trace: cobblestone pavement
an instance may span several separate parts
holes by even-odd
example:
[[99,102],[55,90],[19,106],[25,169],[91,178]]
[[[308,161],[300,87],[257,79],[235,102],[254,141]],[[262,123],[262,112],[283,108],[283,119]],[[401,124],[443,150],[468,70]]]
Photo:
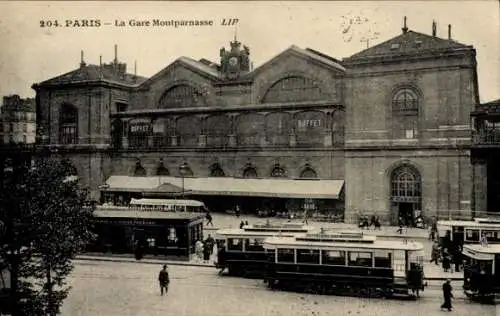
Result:
[[[160,315],[205,316],[263,316],[294,315],[298,316],[347,315],[386,316],[415,315],[438,315],[442,313],[439,308],[441,303],[440,282],[431,283],[419,301],[406,301],[314,295],[280,291],[269,291],[261,281],[226,277],[219,277],[214,269],[182,266],[169,266],[171,281],[168,296],[160,296],[156,280],[161,265],[136,264],[109,262],[98,262],[78,261],[75,269],[70,278],[71,291],[62,308],[62,315],[79,316]],[[453,315],[468,315],[481,316],[495,315],[495,307],[471,303],[462,296],[459,283],[453,283],[455,298]]]

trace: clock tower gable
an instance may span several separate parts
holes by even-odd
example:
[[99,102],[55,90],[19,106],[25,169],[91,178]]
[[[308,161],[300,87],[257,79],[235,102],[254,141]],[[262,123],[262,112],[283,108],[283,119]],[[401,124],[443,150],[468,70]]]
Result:
[[221,72],[227,80],[233,80],[238,78],[246,73],[250,72],[250,67],[251,65],[249,55],[250,57],[250,50],[248,46],[241,44],[235,37],[234,41],[230,42],[230,50],[227,50],[223,47],[221,48],[220,53],[220,58]]

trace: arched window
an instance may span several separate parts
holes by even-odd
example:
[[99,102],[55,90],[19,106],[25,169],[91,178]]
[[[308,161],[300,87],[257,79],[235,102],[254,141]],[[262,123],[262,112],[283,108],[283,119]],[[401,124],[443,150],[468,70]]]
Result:
[[302,171],[300,175],[300,178],[306,178],[304,179],[310,178],[308,179],[313,179],[317,178],[317,174],[314,169],[313,170],[310,166],[306,166]]
[[219,164],[214,164],[213,166],[212,164],[210,175],[212,177],[224,177],[225,175],[224,171],[223,170],[220,166]]
[[397,168],[392,172],[391,177],[391,199],[395,202],[404,202],[415,203],[420,202],[421,196],[421,178],[419,172],[413,167],[408,165],[404,165]]
[[169,171],[164,165],[162,161],[161,160],[158,166],[156,171],[156,175],[161,176],[168,176],[170,175]]
[[61,107],[59,115],[59,139],[61,144],[78,144],[78,113],[77,109],[73,106],[65,103]]
[[271,172],[271,177],[286,177],[285,170],[278,164],[276,164]]
[[397,112],[401,114],[412,115],[417,115],[419,108],[419,101],[418,96],[413,89],[405,88],[398,90],[393,96],[392,103],[393,111]]
[[392,129],[393,137],[399,139],[403,138],[408,139],[412,139],[417,138],[419,126],[419,100],[418,95],[412,88],[403,88],[396,91],[393,95],[392,101],[393,117],[393,127]]
[[297,102],[295,101],[311,101],[323,99],[320,87],[312,79],[300,76],[289,76],[278,81],[271,86],[266,92],[262,100],[262,103]]
[[142,167],[141,163],[139,160],[136,164],[134,171],[134,176],[146,176],[146,171],[144,167]]
[[160,108],[171,108],[194,107],[205,106],[205,101],[203,96],[198,90],[191,86],[186,84],[181,84],[171,88],[164,93],[159,102],[160,104]]
[[250,167],[246,167],[243,172],[243,178],[258,178],[258,175],[256,169],[254,167],[248,166]]

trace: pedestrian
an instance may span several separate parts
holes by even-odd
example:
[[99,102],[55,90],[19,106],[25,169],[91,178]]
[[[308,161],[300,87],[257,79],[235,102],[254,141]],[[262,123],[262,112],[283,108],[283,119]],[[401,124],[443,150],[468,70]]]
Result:
[[398,234],[402,234],[404,224],[403,219],[401,216],[399,216],[398,221],[399,227],[397,231],[395,231],[400,233]]
[[240,209],[239,205],[236,205],[235,212],[236,217],[239,218],[240,214]]
[[209,211],[207,209],[206,213],[206,216],[205,217],[207,221],[207,226],[209,225],[214,226],[212,221],[212,217]]
[[210,254],[211,255],[213,254],[213,250],[215,243],[215,241],[211,235],[209,234],[206,240],[206,242],[208,246]]
[[203,256],[203,242],[201,240],[197,240],[195,243],[195,246],[196,256],[198,260],[202,260]]
[[432,246],[431,254],[431,258],[430,263],[435,262],[436,265],[439,265],[439,247],[438,243],[434,242]]
[[441,305],[441,309],[447,309],[448,311],[452,311],[452,306],[451,299],[453,298],[451,282],[449,279],[442,285],[444,303]]
[[211,252],[210,251],[210,247],[209,243],[205,241],[203,244],[203,261],[204,263],[208,263],[210,259]]
[[242,229],[243,229],[244,225],[245,227],[245,222],[242,220],[240,223],[239,228]]
[[245,221],[245,226],[249,226],[248,220]]
[[159,272],[159,274],[158,278],[160,287],[161,295],[162,297],[165,291],[165,295],[167,294],[168,290],[169,280],[169,276],[166,265],[163,265],[163,269]]
[[443,252],[442,265],[444,272],[448,272],[450,269],[451,263],[450,256],[446,248]]

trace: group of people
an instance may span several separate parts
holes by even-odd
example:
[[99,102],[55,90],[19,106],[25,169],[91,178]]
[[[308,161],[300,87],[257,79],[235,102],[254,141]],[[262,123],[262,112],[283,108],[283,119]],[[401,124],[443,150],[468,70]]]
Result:
[[459,272],[462,270],[463,262],[463,258],[461,246],[455,245],[452,247],[443,247],[436,241],[432,244],[431,257],[430,263],[434,262],[438,266],[440,261],[444,272]]
[[358,225],[360,229],[361,228],[365,228],[369,229],[372,225],[374,228],[375,229],[381,229],[381,223],[379,217],[375,215],[372,215],[370,221],[369,221],[367,216],[360,216]]
[[214,238],[210,235],[208,235],[208,236],[204,241],[198,240],[196,241],[195,246],[195,250],[196,256],[199,260],[205,262],[203,263],[208,263],[213,252],[215,242]]

